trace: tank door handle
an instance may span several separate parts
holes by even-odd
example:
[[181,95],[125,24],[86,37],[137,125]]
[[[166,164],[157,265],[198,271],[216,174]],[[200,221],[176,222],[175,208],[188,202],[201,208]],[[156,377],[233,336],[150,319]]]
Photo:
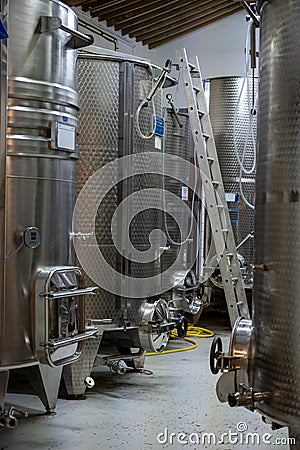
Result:
[[86,295],[95,295],[95,292],[100,288],[96,287],[87,287],[89,288],[77,289],[64,290],[45,292],[47,293],[40,294],[41,297],[46,297],[50,299],[55,299],[71,297]]
[[59,29],[68,33],[72,35],[72,38],[68,41],[68,46],[73,49],[76,49],[87,46],[92,45],[94,41],[94,37],[91,35],[87,35],[76,30],[70,28],[62,24],[62,20],[58,17],[54,16],[55,17],[49,16],[40,16],[39,24],[38,25],[38,29],[39,33],[46,33],[54,31]]
[[[85,341],[88,339],[95,338],[98,334],[98,328],[92,328],[92,329],[79,334],[73,337],[62,339],[57,340],[59,341],[50,341],[44,344],[45,349],[45,353],[47,362],[50,367],[58,367],[75,362],[80,358],[83,350]],[[57,350],[62,348],[73,344],[77,344],[77,348],[73,354],[69,356],[63,357],[61,359],[55,360],[53,358],[53,353]]]

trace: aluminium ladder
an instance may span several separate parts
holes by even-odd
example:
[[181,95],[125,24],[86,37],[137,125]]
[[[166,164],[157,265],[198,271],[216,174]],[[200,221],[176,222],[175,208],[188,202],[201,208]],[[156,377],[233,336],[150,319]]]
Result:
[[[201,178],[205,195],[206,208],[210,221],[211,229],[223,284],[230,320],[232,327],[238,317],[249,318],[249,311],[239,263],[223,183],[209,115],[207,109],[203,84],[198,59],[194,57],[189,63],[186,50],[182,49],[177,52],[179,67],[179,72],[182,78],[191,126],[198,166],[201,171]],[[206,281],[204,275],[200,281]],[[203,269],[212,270],[209,266]]]

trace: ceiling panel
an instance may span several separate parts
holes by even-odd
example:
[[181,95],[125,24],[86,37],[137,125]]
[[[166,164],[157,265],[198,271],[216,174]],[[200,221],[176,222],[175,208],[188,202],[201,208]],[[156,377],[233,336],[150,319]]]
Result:
[[106,21],[107,26],[113,26],[116,30],[120,30],[123,35],[128,35],[133,38],[152,48],[159,46],[185,34],[196,30],[234,13],[242,9],[240,2],[235,0],[126,0],[64,0],[69,6],[82,7],[83,10],[89,12],[91,16],[99,19],[99,21]]

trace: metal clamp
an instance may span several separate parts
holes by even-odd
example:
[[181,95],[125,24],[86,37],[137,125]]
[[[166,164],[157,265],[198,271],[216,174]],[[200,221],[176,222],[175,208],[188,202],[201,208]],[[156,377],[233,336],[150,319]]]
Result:
[[54,16],[40,16],[39,24],[38,26],[38,30],[41,34],[54,31],[59,29],[68,33],[72,35],[72,38],[68,41],[68,46],[73,49],[76,49],[91,45],[94,43],[94,37],[91,35],[87,35],[82,33],[77,30],[72,29],[62,24],[62,20],[58,17]]

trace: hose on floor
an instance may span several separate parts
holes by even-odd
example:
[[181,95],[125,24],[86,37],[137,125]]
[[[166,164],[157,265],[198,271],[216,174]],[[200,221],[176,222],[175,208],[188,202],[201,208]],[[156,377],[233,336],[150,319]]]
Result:
[[186,337],[182,339],[178,338],[177,332],[175,330],[170,333],[170,337],[174,338],[174,339],[187,342],[193,345],[182,348],[166,350],[160,353],[152,352],[146,353],[146,356],[154,356],[175,353],[182,352],[192,350],[198,347],[198,343],[194,340],[189,337],[204,338],[208,338],[213,337],[215,333],[212,331],[201,327],[197,327],[193,325],[189,325]]

